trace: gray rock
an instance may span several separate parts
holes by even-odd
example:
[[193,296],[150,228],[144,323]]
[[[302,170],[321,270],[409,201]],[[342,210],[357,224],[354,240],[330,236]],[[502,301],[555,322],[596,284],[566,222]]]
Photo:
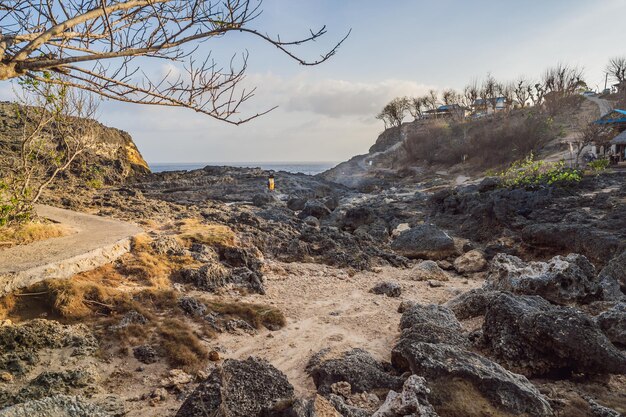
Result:
[[361,226],[368,225],[372,223],[376,220],[376,216],[374,212],[371,208],[364,206],[359,206],[357,207],[351,208],[346,211],[342,220],[342,227],[348,230],[354,231]]
[[215,369],[206,380],[201,383],[185,401],[177,412],[176,417],[204,417],[208,416],[223,417],[261,417],[274,415],[290,408],[295,400],[293,388],[284,374],[262,359],[251,357],[244,361],[234,360],[226,360],[221,368]]
[[588,402],[594,417],[623,417],[623,414],[613,409],[603,406],[599,404],[594,400],[590,398],[587,398],[587,402]]
[[401,394],[394,391],[389,392],[384,403],[371,417],[404,417],[408,416],[415,417],[439,417],[428,401],[428,395],[430,391],[426,385],[426,380],[416,375],[411,375],[405,382]]
[[301,219],[311,216],[321,219],[328,217],[331,213],[331,211],[322,201],[316,200],[308,200],[299,215]]
[[319,227],[320,225],[319,219],[313,216],[309,216],[305,218],[304,217],[303,222],[306,224],[313,227]]
[[456,259],[453,264],[456,271],[461,274],[480,272],[486,268],[487,262],[485,258],[483,253],[478,250],[470,250]]
[[295,211],[299,211],[303,210],[306,204],[307,200],[306,198],[296,197],[291,197],[287,202],[287,206],[290,210]]
[[591,318],[577,309],[552,305],[541,297],[531,296],[516,296],[506,293],[501,293],[493,298],[488,306],[482,329],[485,343],[496,356],[508,366],[513,367],[527,375],[542,375],[573,372],[592,374],[626,373],[626,356],[615,347]]
[[482,288],[477,288],[461,294],[453,298],[444,304],[444,306],[452,310],[459,320],[463,320],[484,315],[486,312],[489,304],[494,297],[501,293],[500,291],[489,291]]
[[361,349],[354,349],[344,353],[340,357],[325,360],[324,358],[328,351],[324,350],[313,356],[307,367],[307,372],[311,375],[319,393],[325,395],[331,393],[331,386],[338,382],[346,382],[350,384],[353,393],[360,393],[379,388],[394,389],[398,390],[402,387],[403,379],[394,375],[388,365],[378,362],[367,352]]
[[468,344],[468,340],[463,333],[463,329],[451,310],[439,305],[427,305],[415,304],[404,312],[401,318],[400,327],[402,331],[398,345],[409,345],[417,342],[438,343],[446,343],[454,345],[463,346]]
[[160,255],[169,255],[180,256],[185,254],[185,249],[178,239],[172,236],[166,235],[160,235],[150,243],[150,244],[154,252]]
[[449,281],[449,277],[447,273],[439,266],[437,262],[431,260],[427,260],[421,262],[412,269],[410,278],[411,280],[420,281],[436,280],[439,281]]
[[437,344],[416,342],[411,344],[400,343],[392,350],[392,363],[401,370],[409,370],[413,373],[427,378],[433,389],[434,394],[442,397],[449,396],[454,397],[453,393],[465,384],[470,384],[476,392],[492,405],[497,410],[502,410],[515,414],[525,414],[535,416],[552,416],[553,412],[548,402],[539,392],[525,377],[511,372],[494,362],[482,356],[459,347],[443,344]]
[[546,262],[525,262],[514,256],[499,253],[493,260],[484,287],[490,290],[508,291],[516,294],[533,295],[538,295],[554,303],[561,304],[569,304],[579,302],[584,303],[598,300],[602,298],[602,289],[597,278],[594,266],[583,255],[571,254],[565,257],[557,256]]
[[140,362],[146,364],[150,364],[158,362],[158,355],[156,351],[152,346],[146,345],[141,345],[133,348],[133,354],[136,359]]
[[616,281],[620,287],[622,293],[626,294],[626,249],[618,256],[612,259],[601,271],[599,275],[601,279],[610,279],[610,281]]
[[252,199],[253,206],[262,207],[273,203],[277,201],[274,195],[269,193],[258,193],[260,194],[255,194]]
[[45,398],[38,400],[30,401],[0,410],[0,417],[103,417],[115,417],[120,416],[123,414],[112,413],[96,405],[88,403],[80,397],[67,396],[63,395],[57,395]]
[[435,226],[430,224],[422,224],[401,233],[391,244],[391,248],[399,254],[408,258],[418,258],[438,260],[446,258],[456,253],[456,250],[453,239],[447,234]]
[[333,394],[329,394],[328,399],[335,409],[340,413],[342,417],[371,417],[371,413],[363,409],[347,404],[345,400],[341,397],[337,395]]
[[210,292],[214,292],[223,287],[230,285],[235,285],[260,294],[264,294],[263,277],[260,272],[256,272],[245,266],[233,268],[229,270],[219,263],[208,263],[197,269],[187,269],[182,271],[181,274],[186,281],[192,283],[199,289]]
[[206,305],[197,299],[193,297],[187,296],[183,296],[185,297],[181,297],[178,303],[181,309],[187,314],[193,316],[199,317],[203,316],[207,309]]
[[403,300],[398,307],[397,313],[403,313],[405,312],[417,304],[415,301],[407,300]]
[[380,282],[370,289],[370,293],[381,295],[385,295],[389,297],[400,297],[402,290],[399,284],[392,282]]
[[610,309],[600,314],[596,319],[596,321],[601,329],[612,343],[626,347],[626,303],[622,302],[617,304]]

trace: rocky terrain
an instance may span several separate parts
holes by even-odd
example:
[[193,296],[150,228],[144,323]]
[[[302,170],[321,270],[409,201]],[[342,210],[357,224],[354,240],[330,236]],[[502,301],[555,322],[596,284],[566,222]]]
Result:
[[47,204],[122,219],[140,225],[146,233],[135,238],[132,251],[114,263],[63,281],[54,281],[27,288],[0,301],[0,416],[246,416],[353,417],[557,416],[614,417],[626,413],[626,173],[617,171],[585,176],[581,182],[565,187],[506,188],[494,177],[458,184],[451,177],[434,173],[412,182],[387,176],[370,191],[358,184],[332,182],[328,174],[316,177],[276,172],[276,192],[265,192],[268,171],[211,166],[199,170],[140,175],[98,189],[79,183],[57,182],[44,197]]

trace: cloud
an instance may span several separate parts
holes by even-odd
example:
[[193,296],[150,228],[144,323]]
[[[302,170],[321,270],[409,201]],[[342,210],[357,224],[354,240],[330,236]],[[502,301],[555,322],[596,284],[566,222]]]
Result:
[[248,103],[248,106],[256,109],[260,104],[269,107],[276,105],[286,112],[305,112],[335,118],[340,118],[346,116],[357,116],[369,118],[373,118],[387,102],[398,96],[423,94],[433,87],[406,80],[390,79],[373,82],[356,82],[339,79],[315,79],[308,75],[302,74],[287,78],[268,74],[250,74],[246,80],[247,86],[257,86],[256,96],[253,100],[254,104]]

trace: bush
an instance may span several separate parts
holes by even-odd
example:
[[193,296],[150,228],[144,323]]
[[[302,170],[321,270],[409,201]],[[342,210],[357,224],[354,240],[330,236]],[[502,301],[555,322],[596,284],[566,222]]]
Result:
[[581,172],[577,170],[566,167],[563,161],[555,163],[543,161],[535,161],[532,152],[528,157],[511,165],[508,169],[501,173],[502,185],[511,188],[536,188],[544,186],[561,185],[565,185],[579,182],[582,178]]
[[588,166],[594,173],[598,174],[603,171],[607,169],[609,165],[609,160],[607,159],[598,159],[588,162]]
[[559,135],[558,129],[554,126],[550,117],[540,112],[523,110],[515,114],[501,115],[476,120],[450,121],[445,124],[435,124],[431,122],[407,137],[404,146],[407,163],[424,162],[431,164],[453,165],[463,162],[471,163],[478,168],[487,168],[500,167],[518,160],[531,152],[535,152],[542,146]]

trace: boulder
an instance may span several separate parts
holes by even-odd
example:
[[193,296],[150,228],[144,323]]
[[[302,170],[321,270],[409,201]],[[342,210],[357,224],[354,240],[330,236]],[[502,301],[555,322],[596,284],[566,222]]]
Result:
[[113,413],[97,405],[88,402],[80,397],[61,395],[56,395],[37,400],[29,401],[0,410],[0,417],[27,417],[31,416],[46,417],[116,417],[126,413]]
[[394,391],[389,392],[383,405],[374,413],[372,417],[404,417],[408,416],[417,417],[439,417],[428,401],[428,396],[431,392],[426,385],[426,380],[416,375],[412,375],[405,381],[401,394]]
[[456,271],[461,274],[479,272],[485,269],[487,262],[482,252],[478,250],[470,250],[456,259],[453,264]]
[[258,193],[260,194],[255,194],[252,198],[252,202],[254,206],[261,207],[265,207],[263,206],[269,205],[276,202],[276,199],[274,195],[269,193]]
[[323,395],[327,395],[332,392],[331,386],[338,382],[346,382],[350,384],[352,393],[360,393],[380,388],[400,390],[404,380],[393,374],[389,365],[376,361],[367,351],[360,349],[352,349],[337,357],[326,359],[329,350],[324,350],[313,356],[307,367],[307,372],[311,375],[319,393]]
[[[399,343],[392,351],[392,363],[402,370],[409,370],[414,374],[425,377],[428,381],[433,393],[433,401],[442,405],[437,409],[441,415],[503,415],[502,411],[516,415],[520,414],[535,416],[553,416],[553,412],[548,402],[525,377],[511,372],[494,362],[482,356],[459,347],[443,343],[434,344],[430,343],[417,342],[410,344]],[[475,414],[470,411],[476,404],[480,405],[480,412]]]
[[226,360],[221,368],[215,369],[206,380],[202,382],[184,402],[178,411],[175,417],[204,417],[208,415],[218,417],[262,417],[281,414],[274,414],[290,408],[295,400],[293,388],[284,374],[262,359],[251,357],[243,361],[235,360]]
[[265,289],[263,285],[263,277],[260,271],[256,272],[244,266],[234,268],[230,270],[219,263],[212,262],[204,265],[199,268],[184,269],[181,273],[182,277],[188,282],[192,283],[199,289],[204,291],[213,292],[228,285],[233,285],[241,287],[253,292],[261,294],[265,294]]
[[315,217],[319,219],[323,219],[327,217],[331,214],[331,210],[321,201],[317,200],[308,200],[298,216],[302,219],[311,216]]
[[376,220],[376,216],[373,210],[366,206],[359,206],[347,210],[342,220],[342,227],[349,230],[353,231],[360,227],[364,225],[368,225],[372,223]]
[[319,227],[320,225],[320,220],[313,216],[309,216],[305,218],[304,217],[303,222],[309,226],[314,227]]
[[133,348],[133,354],[136,359],[140,362],[146,364],[150,364],[158,362],[158,355],[156,351],[152,346],[148,345],[141,345]]
[[502,292],[496,291],[491,291],[481,288],[477,288],[461,294],[453,298],[444,304],[444,306],[452,310],[454,314],[459,320],[463,320],[484,315],[486,312],[489,304],[494,297]]
[[601,271],[599,275],[601,279],[609,279],[612,281],[616,281],[620,287],[622,293],[626,294],[626,250],[611,260],[609,262]]
[[306,198],[296,197],[291,197],[287,202],[287,206],[290,210],[295,211],[299,211],[303,210],[306,204],[307,200]]
[[601,329],[611,342],[617,345],[620,345],[626,348],[626,303],[622,302],[617,304],[610,309],[600,314],[596,319],[596,321]]
[[482,329],[484,341],[491,352],[507,365],[514,368],[527,375],[537,376],[541,375],[577,373],[597,374],[626,373],[626,355],[618,350],[602,332],[599,326],[588,316],[575,308],[556,306],[538,296],[517,296],[507,293],[500,293],[489,302]]
[[516,294],[537,295],[557,304],[585,303],[602,299],[602,289],[597,278],[594,266],[582,255],[572,254],[565,256],[557,256],[546,262],[525,262],[514,256],[499,253],[493,260],[484,287],[490,290],[508,291]]
[[449,281],[449,277],[447,273],[434,261],[430,260],[426,260],[421,262],[412,269],[411,272],[410,279],[417,281],[426,281],[430,280],[443,281]]
[[427,305],[416,304],[406,310],[402,315],[400,323],[401,335],[398,345],[409,345],[417,342],[438,343],[446,343],[461,346],[468,344],[468,340],[463,333],[463,329],[451,310],[445,307],[433,304]]
[[389,297],[400,297],[402,290],[399,284],[392,282],[380,282],[373,287],[369,292],[375,294],[381,295],[385,295]]
[[417,258],[438,260],[446,258],[456,253],[456,250],[453,239],[447,234],[435,226],[430,224],[423,224],[412,228],[400,234],[391,244],[392,249],[401,255],[413,259]]

